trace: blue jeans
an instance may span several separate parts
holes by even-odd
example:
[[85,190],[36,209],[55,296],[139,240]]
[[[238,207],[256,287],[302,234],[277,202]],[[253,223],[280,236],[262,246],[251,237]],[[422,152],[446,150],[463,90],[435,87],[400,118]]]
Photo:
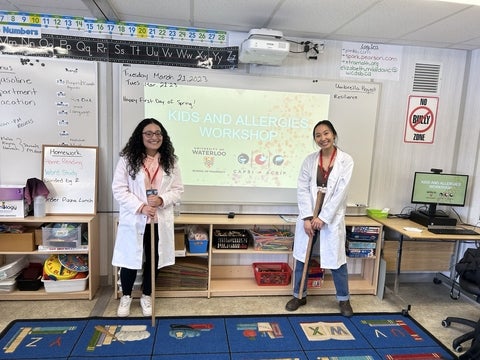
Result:
[[[336,299],[339,301],[344,301],[349,300],[350,296],[349,292],[348,279],[348,273],[347,262],[336,269],[330,269],[332,274],[333,279],[336,291]],[[298,260],[295,261],[294,282],[294,288],[293,295],[298,298],[300,293],[300,285],[304,267],[304,263]],[[307,279],[305,279],[304,287],[302,295],[304,299],[307,295]],[[317,240],[317,236],[315,234],[312,248]]]

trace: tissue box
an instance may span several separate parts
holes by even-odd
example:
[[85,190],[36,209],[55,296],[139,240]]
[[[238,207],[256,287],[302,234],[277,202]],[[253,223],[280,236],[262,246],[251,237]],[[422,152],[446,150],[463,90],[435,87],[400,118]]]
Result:
[[25,187],[20,185],[2,185],[0,188],[0,217],[23,217],[27,216],[28,212],[28,207],[26,204],[24,195],[25,193]]

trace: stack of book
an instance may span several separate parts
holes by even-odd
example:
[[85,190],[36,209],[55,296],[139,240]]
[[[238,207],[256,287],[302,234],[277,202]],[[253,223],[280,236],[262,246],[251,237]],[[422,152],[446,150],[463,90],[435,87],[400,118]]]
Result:
[[200,257],[187,257],[183,258],[176,258],[176,262],[175,264],[161,269],[156,281],[156,289],[159,290],[206,290],[208,285],[208,259]]
[[347,226],[347,231],[346,248],[347,256],[354,258],[374,257],[376,253],[377,242],[380,232],[380,227],[376,226]]

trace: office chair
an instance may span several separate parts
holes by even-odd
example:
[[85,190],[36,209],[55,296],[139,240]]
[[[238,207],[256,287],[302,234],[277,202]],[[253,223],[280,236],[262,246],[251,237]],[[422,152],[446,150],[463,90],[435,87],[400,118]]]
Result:
[[[451,323],[456,323],[466,325],[473,329],[459,336],[453,340],[452,345],[453,349],[457,352],[462,352],[463,348],[462,344],[470,340],[473,340],[475,333],[475,328],[480,321],[480,320],[471,320],[463,318],[453,317],[448,317],[442,321],[442,327],[449,327]],[[480,304],[480,287],[474,282],[468,280],[461,276],[460,275],[458,283],[461,289],[466,292],[475,296],[475,300]],[[452,288],[451,295],[452,299],[458,299],[460,296],[453,296],[453,286]]]

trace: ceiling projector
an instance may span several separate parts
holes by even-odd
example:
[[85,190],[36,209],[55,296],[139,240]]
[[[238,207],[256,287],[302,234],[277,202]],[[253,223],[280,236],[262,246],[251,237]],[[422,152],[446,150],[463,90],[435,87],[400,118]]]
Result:
[[248,34],[248,38],[240,45],[239,52],[239,61],[243,63],[248,63],[266,65],[281,65],[288,54],[290,49],[290,43],[283,39],[283,35],[282,32],[274,30],[261,28],[263,29],[252,29]]

